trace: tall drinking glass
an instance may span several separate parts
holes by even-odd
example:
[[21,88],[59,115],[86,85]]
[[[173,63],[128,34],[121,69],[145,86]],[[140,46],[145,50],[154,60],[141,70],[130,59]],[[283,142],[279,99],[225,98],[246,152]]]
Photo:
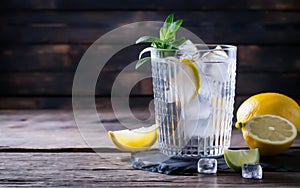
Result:
[[160,150],[165,154],[169,155],[188,156],[218,156],[223,155],[224,149],[228,148],[230,144],[232,126],[233,110],[235,91],[236,65],[236,47],[229,45],[195,45],[196,50],[190,51],[170,50],[151,48],[151,57],[153,84],[155,113],[155,120],[159,127],[159,136],[158,141]]

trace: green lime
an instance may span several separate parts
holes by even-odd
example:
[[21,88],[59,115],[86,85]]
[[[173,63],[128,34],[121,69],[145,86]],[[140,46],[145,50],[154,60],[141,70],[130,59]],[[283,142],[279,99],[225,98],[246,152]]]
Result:
[[224,156],[226,163],[229,167],[235,171],[239,171],[241,170],[241,166],[245,163],[259,163],[259,159],[260,157],[258,148],[254,148],[256,149],[240,150],[235,150],[225,149],[224,152]]

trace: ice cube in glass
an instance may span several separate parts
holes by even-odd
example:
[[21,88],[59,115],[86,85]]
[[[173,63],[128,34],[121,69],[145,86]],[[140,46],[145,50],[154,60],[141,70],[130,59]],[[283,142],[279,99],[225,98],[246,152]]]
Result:
[[191,60],[195,60],[195,59],[199,58],[199,53],[197,47],[189,40],[187,40],[182,44],[178,47],[179,54],[180,52],[181,59],[186,58]]
[[222,82],[223,81],[228,81],[229,77],[228,68],[229,68],[228,63],[224,62],[225,61],[223,60],[230,61],[229,57],[228,56],[221,46],[217,45],[219,46],[215,47],[215,51],[210,51],[203,54],[202,55],[200,59],[200,64],[205,73],[211,77],[214,77],[214,79]]

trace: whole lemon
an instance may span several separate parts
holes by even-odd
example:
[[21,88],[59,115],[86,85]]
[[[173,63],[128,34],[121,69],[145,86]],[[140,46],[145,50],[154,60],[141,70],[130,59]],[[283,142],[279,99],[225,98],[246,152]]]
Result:
[[237,122],[235,126],[236,128],[240,128],[248,122],[252,118],[257,116],[264,115],[268,114],[275,115],[285,118],[291,122],[296,126],[298,132],[300,132],[300,108],[296,101],[287,96],[283,94],[271,92],[261,93],[250,97],[242,103],[239,107],[237,111],[236,118],[237,116]]

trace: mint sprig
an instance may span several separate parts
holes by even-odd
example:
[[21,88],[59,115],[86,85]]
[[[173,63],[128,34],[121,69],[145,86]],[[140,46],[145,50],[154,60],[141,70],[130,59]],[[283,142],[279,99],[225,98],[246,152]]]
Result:
[[[162,49],[177,49],[180,45],[186,41],[186,39],[185,38],[181,38],[176,40],[176,33],[184,21],[181,19],[174,22],[174,15],[170,14],[166,19],[163,25],[160,30],[159,34],[160,36],[159,38],[151,36],[144,36],[139,38],[136,42],[136,44],[141,43],[147,42],[151,42],[151,46],[155,48]],[[151,59],[150,57],[140,58],[136,65],[136,69],[143,64]]]

